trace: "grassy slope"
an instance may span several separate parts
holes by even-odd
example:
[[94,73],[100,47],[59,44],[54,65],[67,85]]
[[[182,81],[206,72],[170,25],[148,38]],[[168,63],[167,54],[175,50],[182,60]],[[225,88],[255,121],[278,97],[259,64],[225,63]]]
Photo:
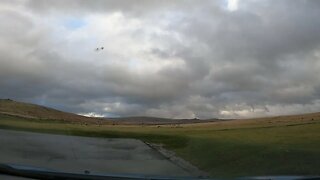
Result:
[[121,138],[119,137],[135,138],[154,143],[162,143],[169,149],[173,150],[180,156],[188,160],[202,169],[208,171],[213,177],[222,177],[262,175],[316,174],[320,174],[320,120],[317,113],[307,118],[297,118],[291,117],[292,121],[287,118],[272,118],[234,121],[178,126],[162,126],[159,128],[156,126],[135,126],[89,125],[71,124],[54,121],[45,122],[41,121],[19,118],[10,116],[0,115],[0,128],[4,128],[26,130],[74,135]]
[[[54,109],[38,105],[27,103],[14,101],[9,99],[0,99],[0,114],[5,114],[10,115],[27,118],[51,120],[58,120],[70,122],[94,123],[97,124],[120,124],[124,125],[143,124],[147,125],[164,124],[183,124],[190,123],[188,124],[204,122],[204,120],[190,119],[172,119],[152,117],[131,117],[113,118],[109,118],[105,119],[81,116],[76,114],[64,112]],[[206,122],[215,121],[213,120],[207,120]]]
[[7,99],[0,99],[0,114],[7,114],[22,117],[40,119],[55,119],[63,121],[74,122],[92,123],[96,123],[100,122],[100,119],[90,118],[70,113],[64,112],[50,108],[28,103],[19,102]]

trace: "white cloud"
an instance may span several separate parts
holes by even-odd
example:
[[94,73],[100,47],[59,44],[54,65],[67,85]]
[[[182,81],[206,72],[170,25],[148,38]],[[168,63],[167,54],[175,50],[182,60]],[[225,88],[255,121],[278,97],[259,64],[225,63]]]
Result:
[[80,113],[78,114],[84,116],[89,117],[106,117],[104,115],[95,113],[96,112],[90,112],[88,113]]
[[238,9],[238,0],[227,0],[228,2],[227,1],[227,6],[228,10],[233,11],[234,11]]

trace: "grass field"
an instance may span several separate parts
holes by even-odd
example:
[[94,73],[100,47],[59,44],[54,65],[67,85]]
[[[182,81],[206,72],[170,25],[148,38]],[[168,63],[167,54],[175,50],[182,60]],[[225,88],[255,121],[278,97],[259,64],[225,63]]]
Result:
[[171,150],[181,157],[207,172],[213,177],[257,176],[264,175],[320,175],[320,119],[318,117],[285,117],[232,121],[178,126],[174,125],[153,126],[123,125],[96,125],[92,124],[86,125],[74,124],[53,120],[41,120],[29,119],[5,115],[0,115],[0,128],[21,130],[72,135],[101,137],[122,138],[134,138],[153,143],[163,144],[166,148]]

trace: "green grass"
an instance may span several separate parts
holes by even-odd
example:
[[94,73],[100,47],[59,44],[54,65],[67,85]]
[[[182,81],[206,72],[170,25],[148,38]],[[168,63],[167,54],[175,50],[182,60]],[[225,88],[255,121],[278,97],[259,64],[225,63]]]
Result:
[[243,129],[228,131],[222,131],[199,134],[192,136],[187,147],[180,151],[180,154],[187,159],[196,164],[201,168],[209,171],[212,176],[236,176],[259,175],[286,175],[295,174],[299,175],[304,174],[320,174],[319,170],[320,166],[320,141],[319,131],[320,127],[317,123],[316,125],[305,125],[289,127],[279,127],[264,129]]
[[189,161],[203,170],[209,172],[212,177],[220,177],[252,176],[269,175],[320,175],[320,121],[316,120],[311,123],[280,124],[274,123],[271,127],[269,123],[264,122],[252,124],[234,124],[184,126],[180,128],[175,128],[168,126],[162,126],[158,129],[157,126],[137,126],[87,125],[71,124],[53,120],[47,121],[26,119],[2,115],[0,118],[0,128],[50,133],[108,138],[134,138],[153,143],[163,144],[167,148],[174,151],[181,157]]

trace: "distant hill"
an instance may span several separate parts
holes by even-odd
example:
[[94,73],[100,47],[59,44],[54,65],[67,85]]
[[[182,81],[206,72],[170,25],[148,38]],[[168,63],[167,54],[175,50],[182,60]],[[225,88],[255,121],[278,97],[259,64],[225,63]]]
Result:
[[27,118],[49,120],[47,119],[54,120],[60,120],[70,122],[96,123],[102,121],[101,119],[82,116],[70,113],[60,111],[55,109],[28,103],[14,101],[10,99],[0,99],[0,114],[2,114]]
[[119,124],[126,125],[171,125],[188,124],[209,123],[213,122],[227,124],[249,124],[254,122],[259,123],[266,122],[271,125],[275,123],[278,124],[290,122],[302,123],[311,122],[320,119],[320,113],[314,113],[294,115],[281,116],[267,117],[247,119],[232,119],[228,120],[214,119],[205,120],[193,119],[175,119],[152,117],[131,117],[109,118],[101,118],[87,117],[71,113],[60,111],[55,109],[29,103],[19,102],[13,100],[7,99],[0,99],[0,114],[26,118],[46,120],[60,120],[68,122],[77,123],[109,124],[113,124],[115,125]]
[[68,122],[90,123],[109,124],[123,124],[132,125],[136,124],[141,125],[153,125],[176,124],[187,124],[198,123],[211,122],[218,121],[215,119],[210,120],[188,119],[174,119],[151,117],[132,117],[110,118],[101,118],[87,117],[57,110],[55,109],[29,103],[19,102],[9,99],[0,99],[0,114],[2,114],[20,117],[27,118],[49,120],[62,120]]
[[151,117],[147,117],[142,116],[138,117],[131,117],[113,118],[108,118],[108,120],[112,120],[115,124],[126,124],[131,125],[129,124],[148,125],[156,125],[175,124],[189,124],[200,123],[215,122],[220,120],[218,119],[203,120],[197,119],[173,119],[165,118]]

